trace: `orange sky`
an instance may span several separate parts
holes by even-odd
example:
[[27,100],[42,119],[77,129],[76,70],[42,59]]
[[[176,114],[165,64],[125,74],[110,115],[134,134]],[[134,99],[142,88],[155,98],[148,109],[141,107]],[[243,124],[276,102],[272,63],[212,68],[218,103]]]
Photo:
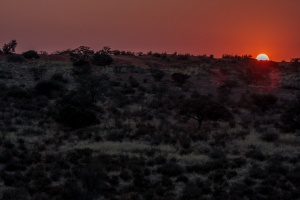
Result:
[[217,58],[224,54],[252,54],[255,58],[258,53],[267,53],[271,60],[280,61],[284,59],[288,61],[294,57],[300,57],[300,28],[299,24],[300,14],[300,0],[162,0],[25,0],[0,0],[0,46],[15,38],[18,43],[17,51],[20,52],[31,49],[39,50],[46,50],[50,52],[70,48],[75,48],[81,45],[89,46],[96,50],[108,45],[113,49],[149,52],[154,51],[172,53],[176,51],[180,53],[203,54],[214,54]]

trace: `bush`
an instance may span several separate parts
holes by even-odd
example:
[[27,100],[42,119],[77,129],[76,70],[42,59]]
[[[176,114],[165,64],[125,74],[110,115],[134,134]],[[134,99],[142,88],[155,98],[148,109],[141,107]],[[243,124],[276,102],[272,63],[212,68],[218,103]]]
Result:
[[84,61],[80,60],[78,61],[77,61],[73,63],[73,67],[72,69],[73,75],[86,75],[91,73],[91,67],[88,61]]
[[296,102],[291,104],[283,113],[280,117],[281,123],[281,128],[286,132],[295,131],[300,129],[300,116],[299,118],[300,112],[300,98],[298,97],[299,98]]
[[9,54],[7,55],[6,56],[6,61],[9,62],[17,63],[21,63],[25,61],[23,57],[24,56],[22,56],[18,54]]
[[131,87],[135,88],[139,86],[140,84],[139,83],[134,77],[130,76],[129,76],[128,80]]
[[179,114],[189,118],[197,121],[200,128],[204,120],[225,120],[223,121],[229,120],[233,118],[233,116],[229,110],[223,105],[219,103],[214,101],[210,98],[206,96],[200,96],[202,97],[186,99],[186,100],[181,101],[178,106]]
[[67,83],[69,81],[62,76],[64,75],[60,73],[56,73],[51,76],[51,80],[63,83]]
[[270,142],[274,142],[279,140],[279,134],[275,132],[272,132],[269,131],[262,133],[260,137],[263,141]]
[[48,69],[44,66],[40,66],[38,67],[34,67],[30,68],[30,72],[31,72],[33,77],[35,81],[37,81],[43,78],[44,75],[47,70]]
[[2,49],[5,55],[6,54],[11,54],[15,52],[15,47],[16,49],[17,44],[16,40],[11,40],[9,43],[5,44],[4,44]]
[[172,163],[167,163],[158,168],[157,171],[162,174],[168,176],[172,177],[173,176],[178,176],[183,174],[184,170],[181,166],[176,163],[170,162]]
[[34,89],[38,95],[44,95],[48,97],[49,98],[53,98],[64,93],[66,90],[65,86],[60,82],[52,80],[44,80],[46,81],[42,81],[37,84]]
[[6,91],[6,95],[9,97],[17,98],[20,99],[27,98],[31,95],[26,90],[18,86],[13,86],[9,87]]
[[26,190],[22,188],[23,189],[6,189],[1,191],[2,193],[2,200],[27,200],[31,199],[29,194]]
[[90,47],[85,46],[81,46],[71,51],[69,55],[70,55],[70,57],[71,61],[75,63],[76,62],[80,62],[78,61],[85,62],[89,62],[89,61],[93,55],[94,53],[94,51],[90,49]]
[[113,61],[112,57],[110,55],[98,52],[94,54],[92,58],[92,64],[99,66],[103,66],[110,65]]
[[86,127],[92,125],[99,123],[99,121],[96,114],[93,110],[86,108],[82,107],[78,107],[71,105],[62,105],[59,109],[57,118],[56,118],[58,122],[62,123],[64,125],[75,129],[80,128]]
[[34,50],[31,50],[27,51],[21,54],[27,59],[36,59],[40,58],[40,57],[36,51]]
[[74,129],[86,127],[92,125],[100,123],[95,112],[97,108],[93,103],[92,99],[87,95],[79,91],[74,91],[74,92],[67,95],[63,98],[61,102],[58,103],[58,108],[57,113],[55,117],[56,121]]
[[152,75],[152,77],[153,77],[155,81],[159,81],[165,76],[165,72],[161,70],[153,68],[151,69],[150,70],[150,71]]
[[187,79],[191,76],[181,73],[173,73],[172,76],[173,81],[179,86],[181,86],[186,83]]
[[190,58],[190,54],[181,54],[177,55],[177,60],[188,60]]
[[255,94],[251,95],[252,100],[255,105],[263,112],[264,112],[270,109],[271,106],[275,105],[277,101],[277,97],[271,94]]

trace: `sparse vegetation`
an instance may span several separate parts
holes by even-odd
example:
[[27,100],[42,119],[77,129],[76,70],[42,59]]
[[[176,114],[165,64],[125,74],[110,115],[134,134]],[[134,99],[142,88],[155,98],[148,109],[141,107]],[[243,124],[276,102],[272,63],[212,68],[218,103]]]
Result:
[[[38,59],[27,60],[21,55],[11,54],[0,57],[0,199],[125,199],[299,199],[299,144],[299,100],[297,88],[286,88],[271,81],[270,74],[280,74],[282,80],[287,80],[294,86],[297,79],[289,79],[296,69],[287,62],[282,68],[271,62],[258,63],[248,56],[225,56],[219,60],[205,55],[199,56],[159,53],[137,54],[130,52],[115,50],[106,47],[96,53],[88,47],[80,47],[72,51],[68,50],[60,52],[56,55],[43,55]],[[102,55],[110,56],[114,62],[102,65]],[[66,56],[66,61],[47,60],[48,57],[53,59]],[[19,56],[10,61],[8,56]],[[259,69],[258,64],[269,69]],[[70,52],[71,62],[67,59]],[[96,62],[105,68],[98,67]]]

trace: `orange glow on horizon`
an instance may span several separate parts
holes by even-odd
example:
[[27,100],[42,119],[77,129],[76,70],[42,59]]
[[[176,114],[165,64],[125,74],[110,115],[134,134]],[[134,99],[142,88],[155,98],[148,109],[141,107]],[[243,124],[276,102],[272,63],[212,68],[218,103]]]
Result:
[[270,60],[268,56],[265,54],[259,54],[256,58],[257,60],[262,61],[269,61]]
[[188,1],[176,0],[170,1],[148,0],[127,0],[101,1],[95,0],[87,1],[83,0],[58,2],[50,0],[39,1],[33,0],[22,1],[16,0],[5,1],[0,0],[0,25],[2,29],[0,41],[0,46],[15,38],[18,43],[16,51],[21,52],[31,49],[39,51],[45,50],[50,53],[57,50],[72,49],[82,45],[88,46],[95,50],[99,50],[104,46],[109,46],[113,49],[148,52],[189,53],[195,55],[212,54],[216,57],[220,57],[224,54],[242,55],[249,54],[254,56],[264,51],[275,61],[288,60],[292,58],[299,57],[300,47],[299,37],[300,33],[300,27],[295,25],[300,17],[300,1],[294,0],[287,2],[279,0],[261,0],[258,5],[249,0],[240,1],[230,0],[192,0]]

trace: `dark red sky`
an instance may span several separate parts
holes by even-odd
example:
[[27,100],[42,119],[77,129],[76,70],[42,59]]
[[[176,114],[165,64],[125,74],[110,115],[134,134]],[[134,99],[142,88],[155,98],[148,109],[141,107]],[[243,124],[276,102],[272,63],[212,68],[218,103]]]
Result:
[[15,38],[18,43],[17,51],[20,52],[31,49],[39,50],[46,50],[50,52],[70,48],[75,48],[81,45],[89,46],[96,50],[108,45],[115,49],[147,52],[151,51],[174,53],[172,52],[199,54],[214,54],[217,58],[224,54],[250,54],[254,56],[260,53],[267,53],[272,60],[280,61],[284,59],[289,60],[294,57],[300,57],[300,28],[299,24],[300,14],[300,0],[161,0],[0,0],[0,46]]

